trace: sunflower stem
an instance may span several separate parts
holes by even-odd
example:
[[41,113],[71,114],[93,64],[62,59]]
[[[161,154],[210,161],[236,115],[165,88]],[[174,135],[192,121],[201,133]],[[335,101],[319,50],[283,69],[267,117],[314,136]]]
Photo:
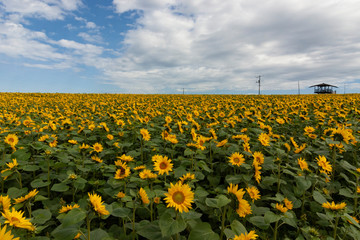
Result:
[[226,214],[227,206],[225,206],[222,213],[221,228],[220,240],[222,240],[224,235],[225,225]]
[[334,230],[333,235],[333,239],[337,240],[336,239],[337,233],[337,228],[339,220],[339,218],[338,214],[337,214],[335,222]]
[[277,220],[275,225],[274,232],[274,240],[278,239],[277,238],[278,228],[279,220]]
[[280,189],[280,184],[281,170],[281,162],[282,161],[278,160],[278,167],[277,182],[277,193],[279,193]]
[[87,240],[90,240],[91,224],[90,226],[91,220],[91,218],[90,220],[89,215],[87,215]]

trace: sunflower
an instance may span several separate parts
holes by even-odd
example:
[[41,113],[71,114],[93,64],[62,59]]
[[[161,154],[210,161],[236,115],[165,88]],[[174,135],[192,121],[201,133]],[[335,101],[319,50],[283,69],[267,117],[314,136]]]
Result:
[[129,162],[134,161],[133,157],[125,155],[124,153],[122,156],[116,158],[118,159],[125,162]]
[[334,200],[332,203],[328,202],[322,204],[322,207],[325,208],[333,210],[340,210],[345,208],[346,207],[346,203],[344,202],[343,202],[339,204],[335,204]]
[[235,235],[236,236],[232,239],[234,240],[253,240],[257,239],[258,236],[254,230],[250,231],[249,233],[245,234]]
[[234,166],[240,166],[245,162],[245,158],[244,158],[243,154],[238,154],[240,153],[236,152],[232,154],[229,158],[229,162]]
[[237,198],[238,199],[242,199],[244,194],[245,194],[245,193],[242,188],[240,189],[238,189],[238,185],[236,184],[234,184],[230,183],[230,184],[227,188],[228,193],[230,194],[230,193],[234,194]]
[[5,224],[8,224],[17,228],[21,228],[33,231],[35,230],[35,228],[30,221],[30,220],[23,217],[24,212],[20,211],[16,211],[14,207],[13,207],[11,211],[9,210],[5,211],[2,215],[6,220],[5,219]]
[[92,148],[93,148],[93,150],[99,153],[103,151],[103,146],[99,143],[95,143]]
[[16,158],[11,160],[13,161],[5,164],[9,167],[8,168],[1,171],[1,173],[3,173],[9,170],[11,170],[16,167],[18,166],[18,164]]
[[250,197],[253,201],[256,200],[260,199],[260,193],[258,189],[254,186],[250,187],[247,187],[246,190]]
[[226,139],[223,140],[217,143],[216,147],[220,147],[225,146],[228,142],[228,140]]
[[145,169],[139,173],[139,177],[142,179],[153,179],[157,178],[157,174],[153,173],[152,171],[148,169]]
[[190,173],[186,173],[185,175],[184,173],[182,177],[180,177],[180,181],[183,183],[185,182],[183,181],[190,180],[188,179],[193,180],[195,179],[195,174]]
[[269,135],[265,133],[261,133],[258,138],[258,139],[263,146],[270,146],[270,139]]
[[114,177],[116,179],[123,179],[129,176],[130,174],[130,167],[128,167],[125,165],[124,167],[120,167],[120,169],[117,169]]
[[264,155],[260,152],[257,151],[253,153],[253,157],[254,159],[253,166],[256,162],[259,166],[260,165],[264,163]]
[[15,134],[8,134],[5,138],[4,142],[10,145],[11,147],[15,147],[18,143],[19,139],[18,138]]
[[170,184],[170,188],[168,189],[168,193],[165,193],[166,199],[165,197],[165,202],[168,204],[167,207],[173,207],[180,212],[187,212],[192,208],[190,203],[194,202],[194,193],[192,192],[190,187],[186,184],[182,184],[181,182],[177,182],[174,186],[171,182]]
[[143,203],[144,204],[149,204],[150,202],[148,196],[146,192],[143,188],[140,188],[139,193],[140,196]]
[[104,161],[98,157],[99,156],[94,155],[90,158],[93,160],[99,163],[102,163]]
[[331,165],[327,160],[325,156],[318,156],[320,157],[316,158],[318,166],[320,166],[325,173],[328,174],[332,172],[332,167]]
[[122,198],[126,196],[126,194],[125,193],[120,191],[120,192],[117,193],[116,197],[121,199]]
[[283,213],[287,212],[288,210],[288,209],[286,206],[285,208],[283,204],[276,203],[275,208]]
[[10,200],[9,196],[0,196],[0,203],[1,211],[4,212],[10,209],[11,203],[11,198]]
[[103,205],[102,197],[94,193],[92,194],[88,193],[89,199],[95,211],[101,215],[107,215],[110,213],[106,210],[105,205]]
[[6,224],[2,229],[0,224],[0,239],[3,240],[20,240],[20,238],[19,237],[15,238],[14,238],[12,234],[11,236],[11,231],[6,232]]
[[144,129],[140,129],[140,134],[141,134],[143,139],[145,140],[143,141],[149,141],[151,137],[151,136],[148,130],[143,128]]
[[16,205],[17,204],[23,202],[27,200],[36,196],[39,191],[36,189],[33,190],[23,197],[21,197],[14,199]]
[[260,171],[262,168],[259,164],[255,163],[254,166],[255,171],[254,175],[255,179],[258,183],[260,183],[261,177],[261,171]]
[[245,151],[251,153],[252,153],[250,149],[250,146],[248,142],[244,142],[243,145],[244,152]]
[[69,211],[75,208],[79,208],[81,207],[77,204],[72,205],[62,206],[62,207],[59,211],[59,213],[64,213]]
[[309,171],[307,161],[306,163],[305,159],[301,158],[296,159],[298,160],[298,163],[302,171],[307,170]]
[[284,200],[284,203],[287,209],[288,208],[289,210],[293,209],[293,206],[292,201],[289,201],[286,197]]
[[240,198],[242,199],[238,199],[239,203],[238,208],[236,210],[237,214],[241,217],[245,217],[250,214],[252,213],[251,207],[248,201],[244,199]]
[[167,159],[169,158],[165,156],[161,158],[154,162],[154,169],[156,172],[157,170],[159,175],[163,175],[165,172],[167,176],[168,174],[169,176],[169,171],[172,171],[173,165],[171,162],[171,159]]
[[307,125],[304,129],[305,134],[304,132],[305,136],[306,134],[310,134],[314,132],[316,130],[312,127],[308,126]]

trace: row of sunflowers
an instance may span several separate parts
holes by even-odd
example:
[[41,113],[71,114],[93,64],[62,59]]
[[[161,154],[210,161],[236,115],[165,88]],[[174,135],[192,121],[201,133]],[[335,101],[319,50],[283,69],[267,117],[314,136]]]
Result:
[[0,239],[64,240],[167,239],[222,239],[246,240],[255,239],[360,239],[360,216],[359,201],[360,189],[359,136],[360,95],[303,95],[253,96],[231,95],[155,95],[0,93],[0,144],[1,154]]

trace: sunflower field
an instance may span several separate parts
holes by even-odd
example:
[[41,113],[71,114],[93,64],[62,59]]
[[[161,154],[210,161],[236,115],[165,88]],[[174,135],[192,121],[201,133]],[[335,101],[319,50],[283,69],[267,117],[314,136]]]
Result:
[[187,239],[192,240],[309,239],[360,239],[360,161],[359,137],[360,133],[360,95],[283,95],[261,96],[227,95],[160,95],[0,93],[0,166],[1,170],[0,223],[0,239],[63,240],[81,239],[86,240],[147,239],[154,240]]

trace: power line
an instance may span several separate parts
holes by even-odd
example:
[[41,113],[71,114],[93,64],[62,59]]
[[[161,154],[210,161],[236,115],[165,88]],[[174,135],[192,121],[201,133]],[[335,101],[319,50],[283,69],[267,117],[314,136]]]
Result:
[[259,79],[255,82],[258,83],[258,95],[260,95],[260,91],[261,81],[261,76],[260,75],[255,77]]

